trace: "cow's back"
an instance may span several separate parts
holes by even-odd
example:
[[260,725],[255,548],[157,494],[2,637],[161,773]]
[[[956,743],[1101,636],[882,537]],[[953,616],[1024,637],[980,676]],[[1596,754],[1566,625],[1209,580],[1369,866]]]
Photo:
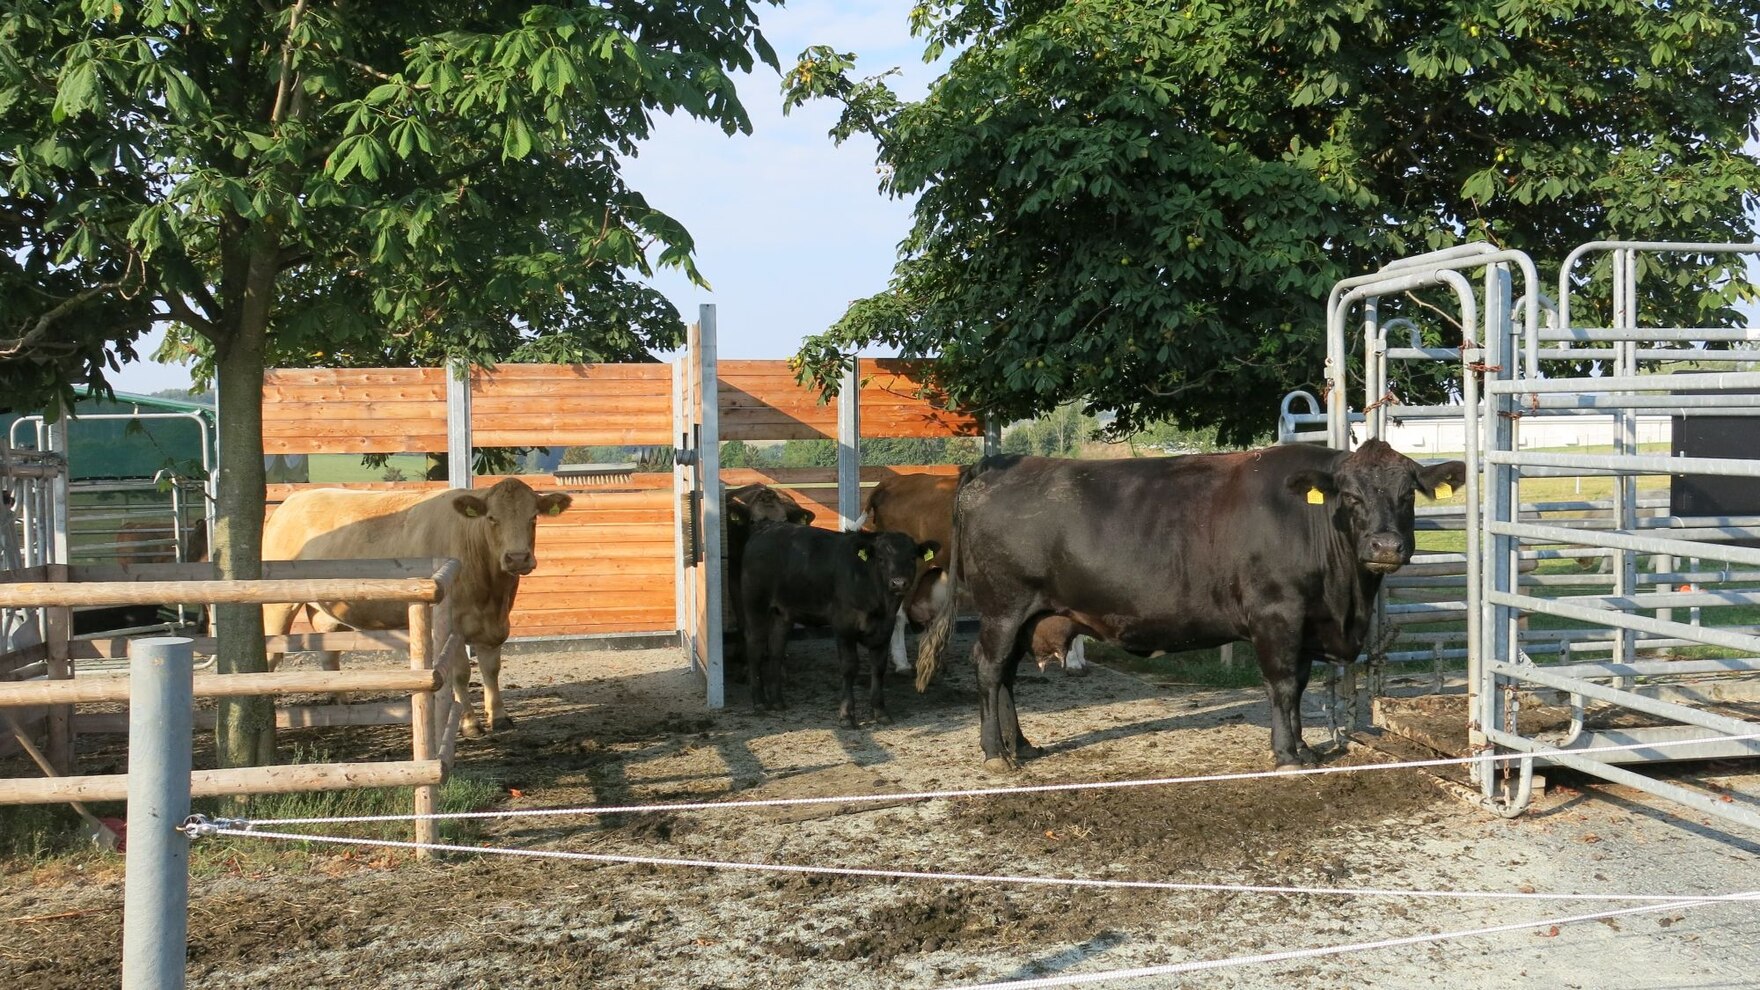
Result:
[[[512,598],[494,590],[499,583],[483,553],[475,551],[466,536],[466,519],[451,506],[454,491],[384,492],[310,488],[287,497],[265,526],[262,557],[266,560],[299,560],[449,557],[461,560],[453,595],[455,621],[474,643],[506,638],[506,616]],[[323,602],[323,609],[355,628],[400,628],[407,623],[407,604],[392,602],[365,603]]]
[[385,492],[336,489],[310,489],[291,494],[270,517],[263,535],[263,559],[275,560],[371,558],[405,556],[451,556],[452,535],[432,511],[418,511],[418,505],[447,497],[448,492]]
[[927,475],[895,475],[882,481],[869,493],[867,511],[869,527],[877,531],[892,531],[904,533],[920,543],[931,541],[946,547],[951,534],[952,512],[959,478],[953,476]]

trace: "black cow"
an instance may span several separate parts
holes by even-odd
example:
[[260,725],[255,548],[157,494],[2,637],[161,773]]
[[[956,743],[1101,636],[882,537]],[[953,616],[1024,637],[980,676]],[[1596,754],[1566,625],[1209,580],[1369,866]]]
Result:
[[917,560],[940,549],[936,544],[920,544],[901,533],[833,532],[772,522],[756,523],[744,548],[740,607],[753,709],[782,706],[782,663],[785,643],[792,623],[833,628],[845,682],[838,720],[847,727],[855,728],[854,685],[858,670],[858,646],[870,655],[872,717],[880,723],[890,723],[883,697],[887,645],[893,628],[893,617],[915,577]]
[[[1465,482],[1465,464],[1455,461],[1423,467],[1377,439],[1351,453],[1298,444],[1239,453],[1106,461],[1079,461],[1013,456],[987,457],[965,473],[958,493],[949,568],[953,582],[965,581],[982,621],[974,654],[978,669],[983,751],[990,769],[1002,769],[1039,754],[1020,731],[1014,697],[1016,666],[1027,645],[1022,630],[1039,617],[1054,613],[1074,620],[1077,630],[1135,652],[1180,651],[1250,640],[1257,652],[1271,703],[1272,751],[1279,767],[1315,760],[1301,737],[1300,700],[1316,658],[1350,662],[1359,657],[1381,578],[1409,561],[1413,548],[1414,492],[1433,497]],[[951,609],[939,614],[918,651],[918,688],[926,687],[944,650],[953,618]]]
[[755,524],[763,522],[784,522],[804,526],[815,520],[815,513],[803,507],[792,497],[762,484],[750,484],[727,490],[725,494],[727,533],[726,576],[727,598],[737,613],[740,596],[740,578],[744,549]]

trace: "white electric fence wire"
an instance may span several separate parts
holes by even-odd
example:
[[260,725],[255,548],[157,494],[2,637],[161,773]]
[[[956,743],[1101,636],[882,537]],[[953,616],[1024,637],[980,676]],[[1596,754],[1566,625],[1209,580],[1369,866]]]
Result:
[[1751,894],[1714,895],[1460,891],[1405,889],[1312,887],[973,874],[658,857],[621,854],[449,844],[428,844],[410,841],[356,837],[319,836],[235,827],[231,822],[194,816],[183,830],[193,838],[211,835],[392,848],[590,862],[603,864],[726,870],[761,873],[833,876],[901,880],[973,882],[1034,886],[1187,892],[1254,893],[1362,897],[1397,897],[1459,900],[1626,901],[1671,904],[1686,902],[1746,901]]
[[[1660,901],[1629,908],[1446,932],[1435,932],[1373,941],[1174,964],[962,986],[948,990],[1034,990],[1128,980],[1348,954],[1411,945],[1454,940],[1732,902],[1750,902],[1760,897],[1760,890],[1738,894],[1698,897],[1642,898]],[[1145,882],[1086,881],[1052,878],[1008,878],[854,869],[624,856],[553,850],[518,849],[380,839],[304,835],[228,827],[194,817],[183,829],[193,837],[214,835],[391,848],[655,866],[715,867],[759,872],[827,874],[908,879],[961,879],[1026,883],[1041,885],[1163,887]],[[1604,895],[1523,895],[1548,899],[1576,899],[1600,897]],[[1439,892],[1453,897],[1502,896],[1453,892]]]
[[1760,740],[1760,733],[1741,735],[1631,743],[1579,749],[1508,753],[1484,753],[1479,755],[1414,761],[1113,781],[1061,783],[988,788],[788,798],[756,799],[615,806],[593,806],[438,813],[233,820],[246,825],[302,825],[480,819],[505,819],[547,816],[633,814],[787,807],[791,806],[915,801],[1040,794],[1092,790],[1114,790],[1186,784],[1286,778],[1385,770],[1402,770],[1538,759],[1560,756],[1580,757],[1634,750],[1653,750],[1715,742],[1746,742]]
[[[1035,990],[1128,980],[1340,955],[1404,946],[1454,940],[1594,921],[1624,916],[1704,906],[1719,900],[1692,899],[1666,904],[1644,906],[1447,932],[1431,933],[1372,941],[1211,960],[1203,960],[1174,964],[952,987],[946,990]],[[1760,896],[1760,892],[1751,892],[1734,899],[1751,900]]]

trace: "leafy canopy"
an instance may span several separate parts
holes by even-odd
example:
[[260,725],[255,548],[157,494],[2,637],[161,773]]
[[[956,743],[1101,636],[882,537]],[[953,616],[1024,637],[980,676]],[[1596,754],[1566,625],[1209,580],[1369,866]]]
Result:
[[448,355],[539,360],[626,358],[678,342],[677,312],[638,279],[660,264],[695,272],[689,233],[624,183],[620,169],[661,113],[682,112],[717,122],[730,134],[751,129],[728,73],[776,60],[757,28],[756,9],[779,0],[718,0],[690,5],[632,2],[537,4],[448,0],[411,4],[70,0],[5,2],[0,47],[0,322],[0,385],[25,405],[73,379],[98,382],[155,318],[176,322],[170,351],[207,357],[266,326],[271,363],[427,363]]
[[[845,353],[873,343],[936,359],[933,378],[957,403],[1010,419],[1039,414],[1072,397],[1119,412],[1118,431],[1168,417],[1243,441],[1271,420],[1277,394],[1320,379],[1325,298],[1333,283],[1397,257],[1478,238],[1557,262],[1576,244],[1599,237],[1721,241],[1750,239],[1760,168],[1742,146],[1753,139],[1760,1],[1694,0],[1659,5],[1638,0],[1308,0],[1145,2],[1138,0],[925,0],[910,15],[930,59],[959,52],[922,101],[902,103],[881,78],[852,79],[853,55],[811,47],[785,80],[787,106],[826,97],[845,105],[833,139],[865,131],[878,139],[883,191],[919,199],[888,289],[852,304],[838,324],[808,340],[798,356],[804,373],[831,389]],[[1706,258],[1648,288],[1651,312],[1695,326],[1733,318],[1730,303],[1748,289],[1738,277],[1705,294],[1693,288],[1735,273]]]

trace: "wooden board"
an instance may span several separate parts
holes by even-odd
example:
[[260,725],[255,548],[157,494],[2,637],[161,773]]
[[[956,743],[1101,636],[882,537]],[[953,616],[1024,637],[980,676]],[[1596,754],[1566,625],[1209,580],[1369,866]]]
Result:
[[267,453],[401,453],[445,450],[446,429],[445,382],[443,369],[271,369],[265,373],[263,411],[264,446]]

